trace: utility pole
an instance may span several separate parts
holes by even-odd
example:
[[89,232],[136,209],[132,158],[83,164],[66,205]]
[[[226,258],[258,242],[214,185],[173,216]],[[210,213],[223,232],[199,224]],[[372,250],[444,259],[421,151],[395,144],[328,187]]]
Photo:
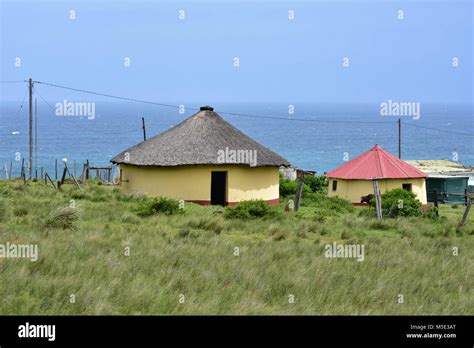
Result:
[[38,162],[37,151],[38,148],[37,143],[37,101],[36,96],[34,100],[35,112],[35,116],[34,123],[35,127],[34,136],[34,142],[35,140],[34,149],[35,153],[34,158],[35,169],[37,169],[38,165],[37,160]]
[[33,162],[33,97],[32,99],[33,92],[33,82],[31,78],[29,80],[29,176],[30,180],[32,178]]
[[401,120],[399,117],[398,122],[398,156],[400,160],[401,158]]
[[144,141],[148,140],[146,138],[146,134],[145,121],[143,116],[142,119],[142,123],[143,135]]

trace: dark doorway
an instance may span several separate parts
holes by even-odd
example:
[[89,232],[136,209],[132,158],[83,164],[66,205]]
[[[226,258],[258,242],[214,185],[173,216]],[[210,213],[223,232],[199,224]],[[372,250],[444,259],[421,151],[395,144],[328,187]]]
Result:
[[225,205],[226,201],[227,181],[227,172],[217,172],[212,171],[211,174],[211,205]]

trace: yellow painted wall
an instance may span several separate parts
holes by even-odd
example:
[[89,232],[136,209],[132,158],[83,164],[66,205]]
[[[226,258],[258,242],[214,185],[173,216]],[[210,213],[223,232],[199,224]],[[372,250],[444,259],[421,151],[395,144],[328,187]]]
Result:
[[250,167],[226,165],[218,166],[209,166],[205,165],[199,166],[159,167],[144,167],[121,164],[122,176],[121,186],[123,191],[129,193],[140,193],[152,196],[166,196],[191,201],[211,201],[211,171],[227,171],[227,197],[226,201],[231,202],[253,199],[273,200],[279,198],[279,172],[277,167]]
[[[360,198],[374,192],[373,187],[373,180],[349,180],[329,178],[328,195],[331,196],[338,196],[348,200],[353,203],[360,203]],[[427,204],[426,187],[425,178],[420,178],[418,179],[408,179],[404,180],[400,179],[390,179],[378,180],[381,193],[397,188],[402,188],[402,184],[412,184],[412,192],[414,192],[422,204]],[[336,192],[332,191],[333,180],[337,180],[337,188]]]

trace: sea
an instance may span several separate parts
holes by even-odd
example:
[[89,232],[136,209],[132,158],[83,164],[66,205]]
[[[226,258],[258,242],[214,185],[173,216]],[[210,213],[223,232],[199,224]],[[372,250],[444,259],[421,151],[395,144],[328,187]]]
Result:
[[[339,166],[378,144],[393,154],[398,156],[398,119],[401,118],[401,137],[402,159],[446,159],[474,167],[474,119],[473,106],[469,104],[430,103],[421,105],[419,116],[381,115],[381,105],[377,103],[216,103],[212,105],[223,118],[255,140],[286,158],[293,166],[322,174]],[[151,137],[169,129],[196,112],[200,105],[196,103],[188,103],[179,108],[126,101],[94,100],[94,116],[57,116],[56,101],[37,99],[34,115],[35,144],[33,169],[53,174],[56,159],[61,169],[63,159],[67,159],[70,169],[75,162],[78,176],[86,159],[93,165],[102,166],[110,165],[110,159],[119,153],[143,140],[142,116],[145,120],[147,138]],[[12,163],[12,176],[20,176],[22,158],[28,159],[28,107],[27,100],[1,102],[0,107],[0,178],[6,177],[5,166],[9,169]]]

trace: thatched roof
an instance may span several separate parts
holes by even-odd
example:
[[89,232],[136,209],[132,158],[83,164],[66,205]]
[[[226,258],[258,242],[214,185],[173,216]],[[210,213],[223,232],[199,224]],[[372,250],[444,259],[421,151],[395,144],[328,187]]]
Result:
[[[216,165],[229,163],[222,163],[219,153],[228,150],[238,151],[247,150],[256,155],[256,162],[251,166],[290,166],[289,162],[279,155],[261,145],[231,125],[209,107],[202,107],[200,111],[186,119],[174,127],[156,136],[138,144],[124,151],[113,158],[110,162],[118,164],[122,163],[143,166],[172,166],[195,165]],[[239,161],[230,163],[241,165],[249,165],[248,161]]]

